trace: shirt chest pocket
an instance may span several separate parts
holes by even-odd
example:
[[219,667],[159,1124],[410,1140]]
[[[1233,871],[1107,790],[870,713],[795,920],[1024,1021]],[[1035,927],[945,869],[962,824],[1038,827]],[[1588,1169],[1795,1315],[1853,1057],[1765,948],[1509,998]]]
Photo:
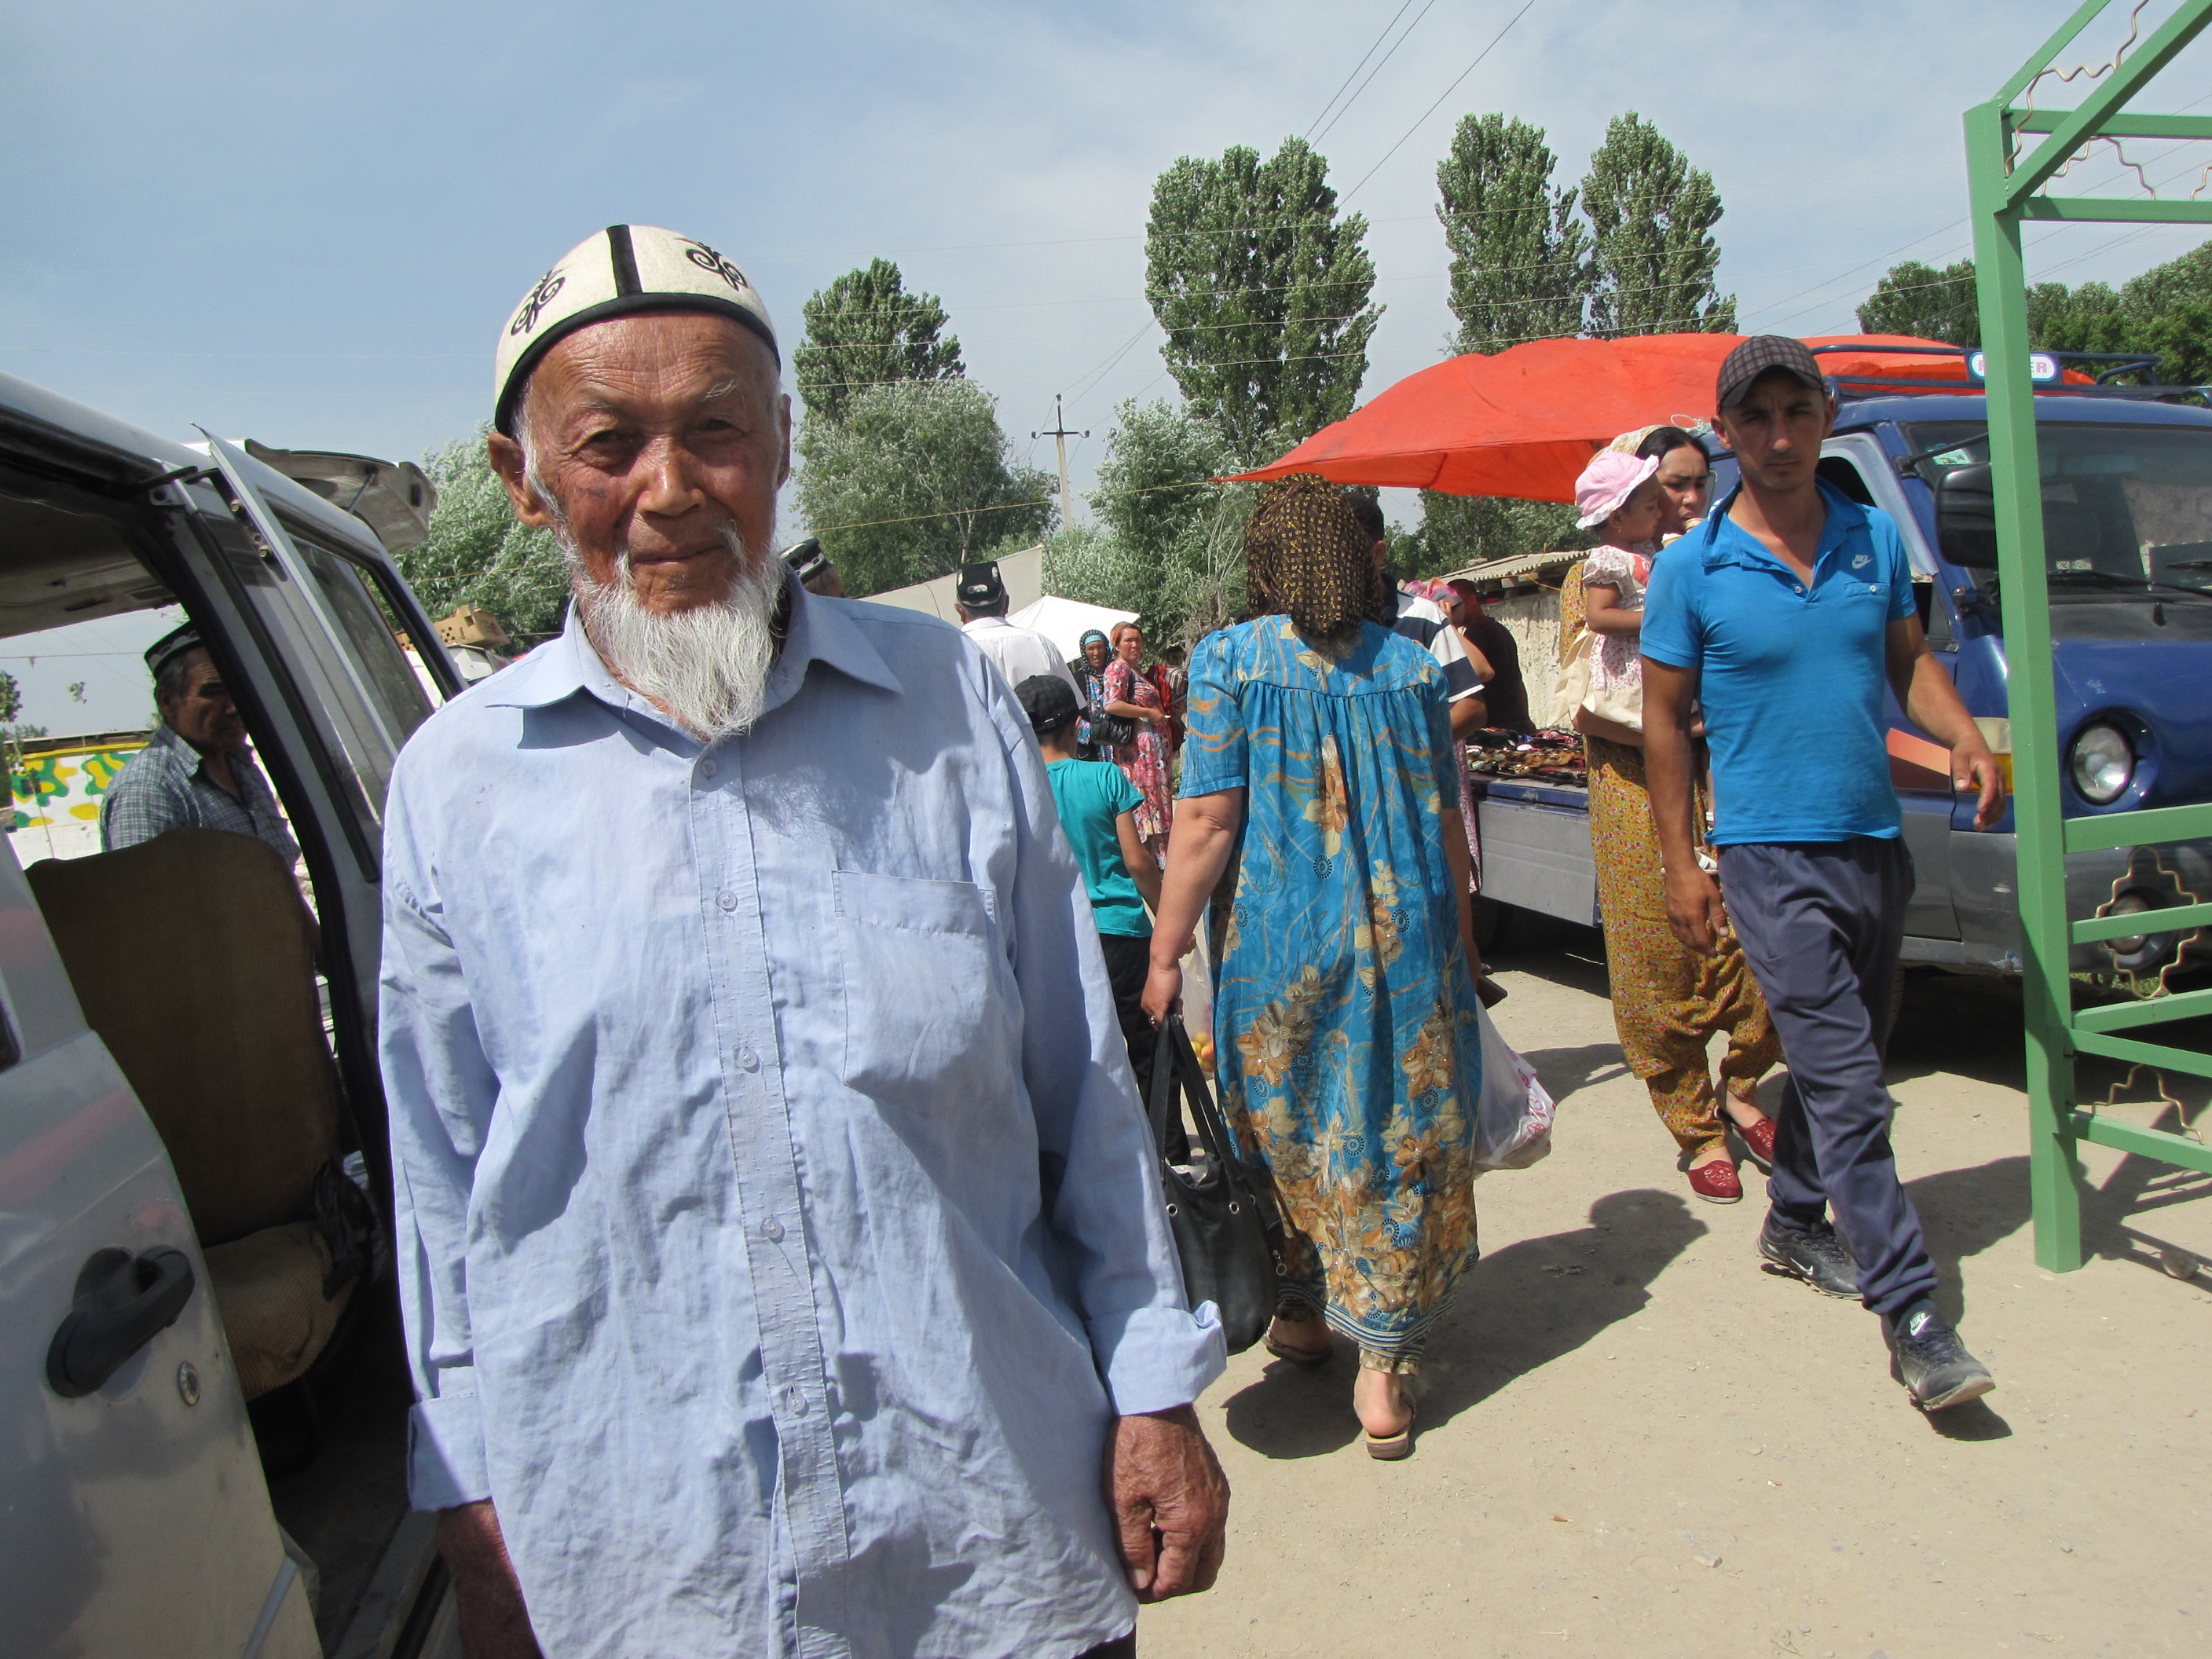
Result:
[[848,1085],[884,1105],[939,1112],[974,1100],[1018,1060],[1018,1012],[1012,981],[984,893],[971,883],[838,871],[832,876],[840,948],[845,963],[846,1022],[842,1076]]
[[1823,582],[1814,593],[1815,606],[1832,623],[1840,623],[1856,630],[1869,629],[1878,633],[1887,628],[1889,609],[1887,587],[1877,577],[1871,580],[1863,573],[1848,570]]

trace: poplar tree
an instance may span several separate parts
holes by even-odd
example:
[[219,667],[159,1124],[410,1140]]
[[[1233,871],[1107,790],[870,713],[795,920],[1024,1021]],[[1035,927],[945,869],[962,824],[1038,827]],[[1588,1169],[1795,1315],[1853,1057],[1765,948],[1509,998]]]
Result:
[[1367,222],[1358,213],[1340,216],[1324,158],[1295,137],[1264,162],[1255,149],[1233,146],[1218,161],[1182,157],[1156,180],[1147,234],[1147,296],[1167,338],[1162,351],[1184,398],[1219,432],[1237,463],[1256,465],[1350,412],[1366,367],[1366,348],[1381,313],[1370,301],[1375,268],[1363,245]]
[[1693,331],[1734,332],[1737,325],[1735,296],[1720,295],[1713,280],[1721,251],[1711,232],[1724,210],[1710,174],[1690,167],[1684,155],[1633,111],[1613,119],[1581,187],[1582,207],[1591,225],[1594,276],[1588,331],[1602,337]]
[[866,266],[848,271],[811,295],[801,307],[806,336],[793,353],[794,376],[810,420],[836,422],[842,418],[853,398],[861,391],[897,380],[933,380],[964,375],[958,339],[945,331],[950,319],[937,295],[905,291],[901,270],[895,262],[877,258]]
[[1551,185],[1555,161],[1543,130],[1496,112],[1463,117],[1436,175],[1441,200],[1437,210],[1451,257],[1449,305],[1460,325],[1455,343],[1457,351],[1490,354],[1527,341],[1580,333],[1589,288],[1589,235],[1576,216],[1577,191]]

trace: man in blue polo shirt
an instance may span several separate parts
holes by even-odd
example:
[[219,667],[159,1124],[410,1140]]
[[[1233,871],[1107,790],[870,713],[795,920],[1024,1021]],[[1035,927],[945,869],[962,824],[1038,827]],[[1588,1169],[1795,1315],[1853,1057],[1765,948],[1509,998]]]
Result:
[[[1689,946],[1705,951],[1731,921],[1778,1028],[1790,1076],[1779,1109],[1761,1254],[1830,1295],[1856,1296],[1882,1317],[1899,1378],[1923,1409],[1938,1410],[1985,1394],[1995,1383],[1931,1301],[1938,1281],[1916,1214],[1899,1181],[1888,1134],[1894,1107],[1881,1079],[1890,997],[1913,875],[1889,774],[1882,696],[1885,678],[1914,725],[1951,750],[1954,787],[1978,791],[1978,829],[2000,817],[2005,797],[1997,766],[1948,676],[1929,653],[1912,599],[1910,568],[1894,522],[1821,483],[1815,471],[1835,410],[1816,360],[1800,341],[1767,335],[1746,341],[1724,361],[1717,385],[1719,430],[1737,458],[1742,483],[1699,527],[1659,555],[1648,590],[1642,633],[1646,765],[1666,873],[1670,927]],[[1693,722],[1703,713],[1713,769],[1719,885],[1697,863],[1692,831]]]

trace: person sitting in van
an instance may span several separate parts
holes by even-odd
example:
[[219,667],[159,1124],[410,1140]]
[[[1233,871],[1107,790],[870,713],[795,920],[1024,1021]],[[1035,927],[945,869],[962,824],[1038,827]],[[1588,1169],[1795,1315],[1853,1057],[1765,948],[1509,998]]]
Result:
[[143,655],[154,679],[160,724],[148,745],[127,763],[102,800],[100,822],[103,852],[137,845],[176,828],[204,828],[258,836],[277,852],[289,869],[301,855],[279,811],[275,793],[252,754],[244,722],[195,624],[187,623],[158,640]]

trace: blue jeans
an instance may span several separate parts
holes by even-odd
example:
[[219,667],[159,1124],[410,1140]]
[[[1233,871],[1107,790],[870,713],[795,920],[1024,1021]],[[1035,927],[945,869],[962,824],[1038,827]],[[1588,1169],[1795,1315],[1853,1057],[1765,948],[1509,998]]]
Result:
[[1775,1224],[1802,1231],[1828,1210],[1858,1266],[1862,1299],[1878,1314],[1893,1315],[1936,1290],[1937,1280],[1917,1216],[1898,1177],[1889,1133],[1895,1107],[1882,1077],[1893,981],[1899,962],[1905,910],[1914,884],[1911,860],[1901,840],[1861,837],[1838,842],[1739,844],[1719,848],[1721,882],[1729,915],[1779,1035],[1789,1076],[1778,1111],[1770,1194]]

